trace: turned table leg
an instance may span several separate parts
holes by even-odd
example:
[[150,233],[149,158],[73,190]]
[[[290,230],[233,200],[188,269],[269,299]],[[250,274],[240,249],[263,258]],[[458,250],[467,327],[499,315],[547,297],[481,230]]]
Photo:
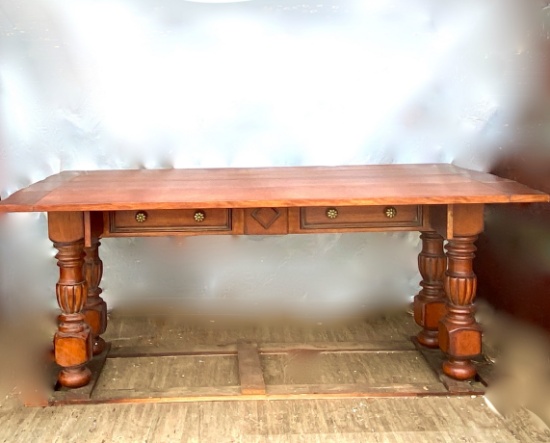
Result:
[[439,325],[439,338],[440,348],[447,354],[448,358],[443,365],[443,372],[456,379],[465,380],[475,376],[476,370],[470,359],[481,353],[481,328],[475,321],[473,301],[476,293],[477,280],[473,270],[473,261],[476,249],[474,244],[478,235],[470,236],[457,236],[448,241],[446,248],[448,260],[448,267],[445,279],[445,290],[448,299],[447,313]]
[[87,292],[87,284],[83,273],[84,257],[84,231],[83,212],[49,212],[48,217],[48,230],[49,236],[58,252],[56,256],[60,274],[56,289],[57,300],[61,311],[59,318],[58,330],[54,337],[54,345],[55,361],[61,368],[58,377],[59,383],[64,387],[75,388],[87,385],[91,378],[91,372],[85,365],[92,359],[92,335],[82,310],[86,304]]
[[93,354],[98,356],[105,348],[105,340],[99,336],[105,332],[107,324],[107,309],[105,301],[101,297],[102,289],[99,287],[103,272],[103,264],[99,256],[98,250],[101,242],[96,238],[92,238],[91,246],[84,248],[85,254],[83,271],[87,285],[87,300],[83,312],[86,322],[90,326],[93,338]]
[[423,232],[420,237],[422,241],[422,250],[418,257],[418,264],[420,273],[422,277],[420,284],[422,288],[418,294],[414,297],[414,318],[417,324],[423,328],[417,335],[417,339],[422,345],[433,348],[439,347],[438,332],[438,326],[446,311],[446,297],[444,289],[444,280],[447,263],[443,248],[444,238],[435,232]]
[[82,273],[83,259],[84,255],[83,246],[83,240],[69,243],[54,242],[54,246],[59,251],[57,255],[60,277],[56,287],[57,301],[62,312],[59,317],[58,329],[54,338],[55,360],[62,368],[58,376],[58,380],[61,385],[72,388],[80,387],[85,385],[91,380],[91,371],[85,366],[92,356],[92,343],[90,330],[81,311],[86,301],[87,285]]

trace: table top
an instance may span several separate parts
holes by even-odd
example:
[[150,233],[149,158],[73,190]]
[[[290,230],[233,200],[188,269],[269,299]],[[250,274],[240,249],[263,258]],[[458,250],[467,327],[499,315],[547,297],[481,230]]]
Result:
[[141,209],[223,208],[372,205],[543,202],[550,202],[550,196],[513,181],[482,172],[474,171],[447,164],[416,164],[412,165],[376,165],[321,167],[299,167],[129,170],[63,171],[16,192],[0,203],[0,212],[69,211],[95,211]]

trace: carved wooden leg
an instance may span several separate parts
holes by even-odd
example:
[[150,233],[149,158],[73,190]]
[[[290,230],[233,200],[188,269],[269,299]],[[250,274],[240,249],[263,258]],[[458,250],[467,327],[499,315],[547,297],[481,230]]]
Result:
[[92,344],[90,328],[85,322],[85,318],[81,311],[85,304],[86,300],[87,285],[82,272],[84,252],[82,240],[66,243],[54,242],[54,246],[59,250],[57,255],[60,277],[56,287],[57,300],[62,312],[59,317],[59,326],[54,338],[55,360],[62,368],[58,376],[58,380],[61,385],[72,388],[84,386],[90,381],[91,373],[86,364],[92,357]]
[[435,232],[423,232],[420,237],[422,240],[422,250],[418,257],[418,264],[420,273],[422,277],[420,284],[423,287],[414,300],[414,317],[417,324],[424,329],[417,335],[418,342],[425,346],[435,348],[439,346],[438,335],[438,326],[446,311],[446,298],[444,288],[444,280],[447,261],[443,249],[444,238]]
[[448,260],[448,267],[445,280],[445,291],[448,298],[447,313],[439,325],[439,340],[441,349],[447,354],[448,359],[443,365],[443,372],[451,377],[461,380],[465,380],[475,376],[476,370],[470,359],[481,353],[481,329],[475,320],[473,302],[476,292],[477,280],[473,270],[473,260],[476,249],[474,243],[477,239],[477,235],[471,236],[458,236],[449,241],[446,247]]
[[93,238],[91,247],[84,247],[85,254],[83,271],[87,285],[87,300],[83,311],[87,324],[90,326],[93,338],[93,355],[99,355],[105,349],[105,341],[99,336],[105,332],[107,324],[107,309],[106,304],[101,297],[102,289],[99,287],[103,272],[103,264],[99,256],[98,251],[100,244],[98,238]]

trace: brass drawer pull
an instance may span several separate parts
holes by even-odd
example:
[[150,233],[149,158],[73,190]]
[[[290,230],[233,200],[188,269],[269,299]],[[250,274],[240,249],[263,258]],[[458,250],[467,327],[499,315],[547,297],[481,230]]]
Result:
[[206,216],[205,212],[201,210],[197,210],[194,214],[193,219],[194,217],[195,222],[200,223],[204,221],[206,217]]
[[335,208],[328,208],[326,211],[326,216],[330,219],[336,219],[338,216],[338,210]]
[[392,218],[396,217],[397,213],[397,209],[395,207],[391,206],[390,207],[386,207],[384,210],[385,216],[388,218]]
[[140,223],[144,223],[147,219],[147,213],[144,211],[139,211],[135,214],[135,218],[136,222]]

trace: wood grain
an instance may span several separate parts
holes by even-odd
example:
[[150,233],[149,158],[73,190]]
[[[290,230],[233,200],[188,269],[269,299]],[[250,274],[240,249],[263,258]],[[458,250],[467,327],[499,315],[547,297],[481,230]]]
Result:
[[273,207],[382,205],[535,202],[549,202],[548,195],[512,181],[500,178],[490,174],[467,170],[446,164],[423,164],[419,165],[378,165],[358,166],[193,169],[82,171],[62,172],[15,193],[0,203],[0,212],[65,211],[98,211],[131,209],[240,208]]
[[241,392],[244,395],[262,395],[266,393],[266,385],[264,379],[263,372],[257,345],[254,343],[239,342],[237,346],[239,373]]
[[[423,385],[415,382],[416,372],[407,373],[408,383],[396,382],[386,386],[343,384],[337,385],[271,385],[266,396],[243,396],[236,385],[199,386],[194,380],[203,369],[205,363],[177,361],[190,370],[184,378],[193,380],[187,387],[175,383],[160,390],[122,390],[113,381],[108,390],[96,389],[85,405],[71,404],[60,407],[22,407],[13,397],[20,387],[15,382],[3,393],[0,405],[0,441],[15,442],[51,441],[100,443],[113,441],[142,442],[202,441],[255,443],[260,441],[279,442],[309,441],[355,443],[370,441],[414,442],[457,441],[457,437],[469,442],[541,442],[549,440],[549,430],[539,427],[524,408],[512,413],[504,420],[489,409],[481,396],[453,394],[443,391],[431,391],[436,385]],[[395,317],[377,318],[362,323],[300,332],[285,325],[258,330],[254,339],[277,339],[284,345],[307,346],[335,341],[330,348],[337,348],[340,340],[359,340],[398,337],[405,341],[417,329],[411,317],[404,314]],[[181,331],[187,332],[181,340],[190,348],[210,344],[235,342],[237,338],[250,333],[250,328],[217,331],[206,335],[204,328],[177,320],[165,322],[159,334],[159,323],[136,318],[120,317],[115,311],[109,334],[114,343],[134,345],[139,339],[127,340],[140,332],[152,339],[151,348],[166,344],[165,333],[176,339]],[[223,373],[214,369],[218,365],[226,369],[227,360],[216,358],[215,365],[207,367],[208,376]],[[130,361],[126,373],[131,376],[137,370]],[[399,372],[402,368],[390,362],[388,369]],[[64,404],[62,398],[56,396],[56,404]],[[162,365],[154,365],[158,371],[163,371]],[[48,332],[43,340],[50,342]]]
[[[262,354],[283,354],[291,351],[343,353],[358,353],[381,352],[387,353],[411,351],[416,350],[411,342],[400,340],[374,340],[361,342],[326,342],[304,343],[257,343],[257,350]],[[198,345],[182,347],[178,341],[163,340],[160,344],[153,346],[148,345],[138,346],[125,346],[112,347],[109,358],[121,358],[178,355],[235,355],[238,351],[238,345],[234,343],[219,345]]]

